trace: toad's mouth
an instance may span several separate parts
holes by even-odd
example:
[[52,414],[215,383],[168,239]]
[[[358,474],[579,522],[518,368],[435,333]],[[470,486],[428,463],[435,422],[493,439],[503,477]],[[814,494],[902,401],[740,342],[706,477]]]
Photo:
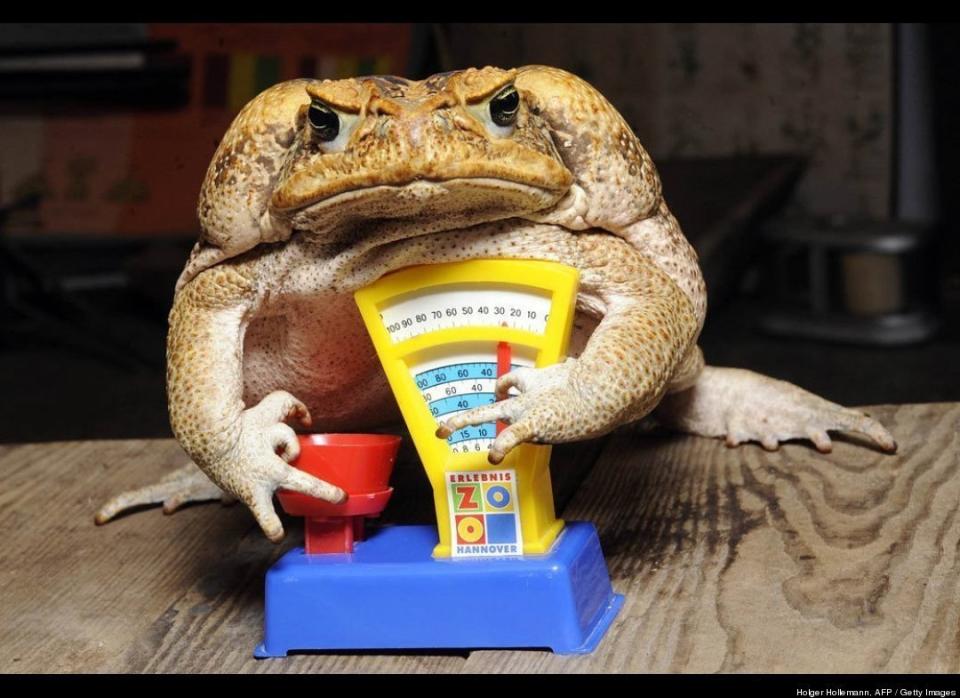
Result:
[[438,180],[418,179],[402,185],[378,185],[354,189],[316,200],[294,210],[274,209],[275,214],[286,217],[294,228],[321,233],[325,230],[342,229],[373,220],[385,222],[396,221],[417,227],[418,234],[467,227],[485,222],[521,216],[549,209],[562,199],[567,188],[549,188],[496,178],[473,177]]
[[291,173],[282,180],[270,199],[270,208],[277,213],[288,213],[319,205],[337,205],[346,197],[379,193],[385,187],[400,197],[419,197],[432,189],[454,191],[461,189],[491,189],[521,194],[536,200],[546,197],[559,198],[573,184],[573,176],[560,160],[531,151],[506,158],[491,157],[480,159],[469,155],[459,160],[444,152],[420,152],[383,167],[361,166],[347,161],[306,168]]

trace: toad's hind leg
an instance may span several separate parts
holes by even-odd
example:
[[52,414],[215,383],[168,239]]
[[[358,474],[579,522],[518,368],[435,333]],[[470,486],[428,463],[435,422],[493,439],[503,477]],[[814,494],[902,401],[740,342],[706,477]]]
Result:
[[864,434],[886,452],[896,451],[896,444],[892,436],[879,422],[859,412],[828,401],[789,383],[742,369],[705,366],[688,387],[678,385],[661,401],[654,414],[658,422],[685,432],[714,437],[724,437],[727,445],[731,447],[749,441],[759,441],[766,450],[776,450],[780,443],[792,439],[810,439],[820,452],[829,452],[833,446],[828,431],[843,431]]
[[95,515],[96,524],[105,524],[119,514],[137,507],[162,503],[164,513],[172,513],[187,503],[214,500],[219,500],[225,504],[234,502],[235,498],[218,487],[201,471],[197,465],[192,462],[173,471],[156,483],[116,495],[103,505]]

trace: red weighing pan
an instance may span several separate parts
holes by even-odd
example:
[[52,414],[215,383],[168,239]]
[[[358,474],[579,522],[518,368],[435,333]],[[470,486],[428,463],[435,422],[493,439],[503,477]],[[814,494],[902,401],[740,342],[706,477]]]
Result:
[[348,553],[353,551],[354,542],[363,540],[363,517],[380,515],[394,492],[389,483],[401,440],[400,436],[377,434],[308,434],[299,436],[300,455],[291,465],[341,488],[349,494],[347,500],[340,504],[334,504],[303,494],[286,490],[278,490],[278,497],[283,508],[290,515],[305,516],[305,548],[307,554],[336,553]]

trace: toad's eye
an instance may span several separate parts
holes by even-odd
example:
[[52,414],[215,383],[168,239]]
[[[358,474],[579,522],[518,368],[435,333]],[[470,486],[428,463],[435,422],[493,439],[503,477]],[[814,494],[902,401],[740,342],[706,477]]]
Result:
[[490,100],[489,104],[490,114],[492,121],[499,126],[504,127],[512,125],[516,121],[519,105],[519,95],[515,87],[511,85],[504,89]]
[[332,141],[336,139],[340,131],[340,118],[336,112],[319,100],[313,100],[308,111],[308,119],[313,131],[320,140],[326,142]]

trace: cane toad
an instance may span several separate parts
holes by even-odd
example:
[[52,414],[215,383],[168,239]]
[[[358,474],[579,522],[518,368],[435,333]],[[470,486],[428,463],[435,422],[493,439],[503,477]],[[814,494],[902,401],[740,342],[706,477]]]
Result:
[[488,457],[495,464],[521,442],[560,443],[597,436],[652,413],[662,423],[697,434],[724,438],[730,446],[754,440],[771,450],[786,439],[807,438],[822,452],[831,448],[828,430],[860,431],[886,450],[896,449],[893,438],[878,422],[783,382],[743,370],[705,366],[697,341],[706,313],[706,293],[697,258],[667,205],[652,161],[622,117],[596,89],[572,74],[550,67],[530,66],[512,70],[485,68],[439,74],[419,82],[385,75],[344,80],[295,80],[275,85],[252,100],[235,119],[214,155],[201,190],[198,211],[203,232],[177,284],[169,320],[167,384],[172,431],[193,461],[157,484],[114,497],[97,512],[98,524],[131,507],[158,501],[168,513],[188,501],[234,497],[246,503],[271,541],[284,534],[272,501],[275,489],[285,488],[336,502],[346,493],[287,464],[299,453],[292,421],[324,431],[358,431],[397,418],[398,411],[353,300],[353,292],[390,271],[415,264],[498,257],[561,261],[581,270],[577,326],[571,359],[544,369],[517,369],[498,380],[497,393],[517,396],[459,414],[438,426],[438,438],[465,426],[500,419],[511,425],[497,436]]

